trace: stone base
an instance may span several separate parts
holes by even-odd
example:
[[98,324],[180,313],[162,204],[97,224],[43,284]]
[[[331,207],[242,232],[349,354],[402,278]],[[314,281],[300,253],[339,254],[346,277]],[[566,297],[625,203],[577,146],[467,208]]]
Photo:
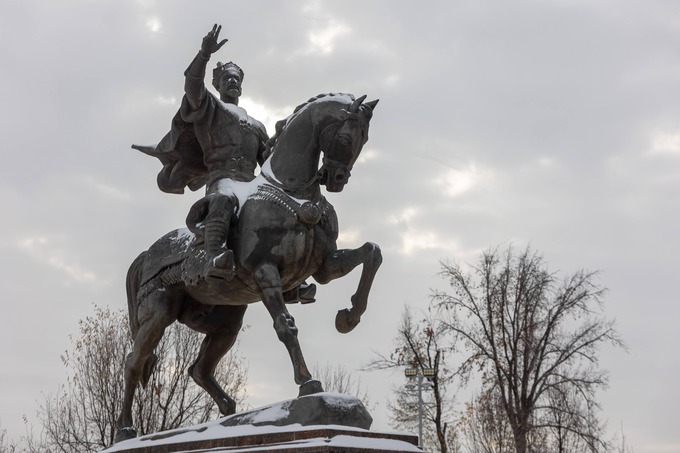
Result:
[[215,453],[261,453],[265,452],[290,453],[300,452],[374,453],[423,452],[417,446],[417,436],[406,434],[384,433],[354,429],[344,429],[340,427],[324,427],[320,426],[291,430],[286,430],[239,436],[167,443],[149,442],[139,442],[132,448],[105,450],[123,453],[169,453],[173,452],[192,453],[206,452]]
[[195,426],[147,435],[121,442],[107,449],[106,453],[130,453],[211,452],[250,453],[274,451],[278,453],[301,452],[419,452],[416,436],[400,433],[383,433],[368,430],[372,420],[361,401],[354,397],[329,393],[319,393],[271,405]]
[[360,428],[368,430],[372,423],[372,418],[361,401],[353,396],[323,392],[305,396],[241,413],[225,418],[220,424],[226,427],[231,427],[247,425],[260,426],[268,425],[275,426],[285,426],[299,424],[303,426],[332,425]]

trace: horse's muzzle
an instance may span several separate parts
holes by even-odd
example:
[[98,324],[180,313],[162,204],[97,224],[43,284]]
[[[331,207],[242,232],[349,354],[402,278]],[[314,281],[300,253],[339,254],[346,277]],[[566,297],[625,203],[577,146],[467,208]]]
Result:
[[339,192],[343,190],[349,179],[351,172],[347,169],[340,166],[325,162],[319,172],[320,176],[319,178],[320,184],[325,185],[327,190],[330,192]]

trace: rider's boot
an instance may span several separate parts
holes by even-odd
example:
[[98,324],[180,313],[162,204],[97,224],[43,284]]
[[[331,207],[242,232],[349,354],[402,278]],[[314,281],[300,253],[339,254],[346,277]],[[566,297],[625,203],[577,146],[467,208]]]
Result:
[[316,285],[312,283],[313,284],[308,284],[305,282],[300,285],[299,291],[299,299],[300,303],[305,304],[312,303],[316,301],[315,297],[316,293]]
[[306,304],[315,302],[316,286],[315,284],[308,284],[304,281],[300,286],[291,290],[287,291],[283,295],[285,303],[290,304],[297,303]]
[[212,279],[217,280],[229,280],[235,275],[235,265],[233,251],[227,248],[226,241],[227,241],[228,227],[227,223],[221,219],[213,219],[206,222],[204,233],[204,244],[207,262],[203,274],[206,280]]

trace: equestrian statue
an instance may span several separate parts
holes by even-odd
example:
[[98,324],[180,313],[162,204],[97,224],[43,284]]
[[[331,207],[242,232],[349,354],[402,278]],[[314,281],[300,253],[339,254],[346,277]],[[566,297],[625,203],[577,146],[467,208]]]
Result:
[[193,205],[187,217],[187,227],[167,233],[134,260],[128,271],[126,283],[130,326],[135,344],[125,363],[125,392],[121,413],[117,420],[117,442],[137,436],[132,424],[132,404],[137,385],[146,385],[157,360],[154,351],[166,328],[176,320],[206,335],[197,357],[187,372],[212,397],[223,415],[235,414],[236,403],[215,380],[214,369],[235,342],[248,304],[262,301],[273,319],[274,329],[288,351],[300,396],[324,391],[320,383],[312,378],[298,342],[296,324],[285,304],[314,302],[315,285],[305,283],[309,277],[322,284],[344,276],[359,265],[363,267],[357,291],[351,298],[351,308],[338,311],[334,325],[341,334],[353,330],[366,310],[369,291],[382,259],[378,245],[368,242],[356,249],[337,249],[338,222],[334,207],[322,196],[320,185],[330,192],[341,192],[368,137],[369,123],[378,101],[364,102],[366,95],[359,98],[343,93],[320,94],[297,107],[289,117],[277,123],[274,136],[269,139],[263,125],[238,105],[244,73],[235,63],[218,63],[213,72],[213,85],[219,93],[219,98],[208,91],[203,82],[209,57],[227,42],[218,40],[221,27],[216,24],[203,40],[200,50],[185,72],[185,93],[169,132],[155,147],[132,146],[159,159],[164,166],[156,178],[161,191],[182,194],[187,187],[194,191],[206,186],[206,195]]

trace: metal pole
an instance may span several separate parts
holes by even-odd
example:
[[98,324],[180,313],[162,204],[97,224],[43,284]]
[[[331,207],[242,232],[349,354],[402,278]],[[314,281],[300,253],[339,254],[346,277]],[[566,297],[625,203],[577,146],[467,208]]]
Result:
[[[419,431],[418,440],[419,448],[423,449],[423,397],[422,399],[423,381],[424,377],[430,377],[434,376],[435,370],[431,368],[409,368],[405,370],[405,376],[410,379],[417,377],[418,379],[418,423]],[[412,389],[412,385],[407,385],[410,391]]]
[[419,429],[419,448],[423,449],[423,410],[422,389],[423,374],[418,372],[418,400],[419,402],[418,407]]

